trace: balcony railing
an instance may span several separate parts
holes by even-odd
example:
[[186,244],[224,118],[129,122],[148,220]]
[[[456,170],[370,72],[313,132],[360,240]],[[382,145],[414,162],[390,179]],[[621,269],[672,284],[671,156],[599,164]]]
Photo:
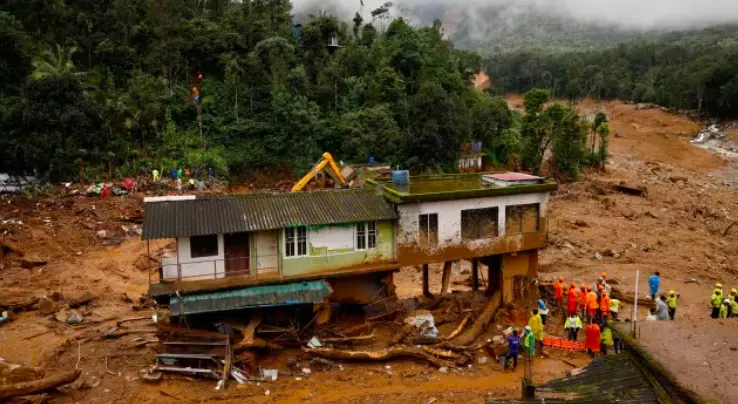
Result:
[[260,276],[272,278],[276,276],[281,276],[278,264],[279,260],[277,255],[253,257],[249,256],[199,260],[192,262],[168,263],[164,261],[149,268],[148,275],[150,289],[152,284],[165,283],[181,284],[181,282],[215,280],[233,277],[247,277],[257,282]]

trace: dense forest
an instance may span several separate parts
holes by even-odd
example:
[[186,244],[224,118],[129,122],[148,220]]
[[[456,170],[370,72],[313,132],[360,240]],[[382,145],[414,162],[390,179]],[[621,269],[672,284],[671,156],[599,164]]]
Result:
[[615,98],[637,102],[647,102],[682,109],[692,109],[704,114],[721,117],[738,117],[738,26],[723,26],[688,32],[674,32],[653,38],[641,38],[594,50],[560,51],[523,50],[492,56],[487,63],[489,73],[499,91],[523,92],[536,87],[549,89],[555,97],[573,99],[584,97]]
[[58,179],[94,179],[110,172],[119,176],[178,166],[193,167],[215,166],[217,172],[238,175],[254,170],[271,170],[280,167],[301,171],[313,164],[325,150],[345,161],[366,161],[370,158],[417,170],[452,168],[464,140],[482,139],[494,161],[507,162],[502,133],[512,126],[512,115],[504,101],[473,90],[470,79],[482,66],[479,54],[456,49],[442,37],[440,22],[427,27],[413,27],[400,18],[387,22],[383,33],[357,15],[350,23],[325,14],[314,16],[302,26],[293,26],[289,0],[77,0],[73,1],[9,0],[0,8],[0,73],[0,171],[36,172]]

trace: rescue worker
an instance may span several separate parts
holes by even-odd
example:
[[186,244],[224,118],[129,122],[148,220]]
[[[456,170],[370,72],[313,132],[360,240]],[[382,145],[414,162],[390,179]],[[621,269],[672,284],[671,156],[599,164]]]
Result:
[[720,308],[719,314],[719,318],[729,318],[731,310],[731,303],[729,299],[724,299]]
[[649,310],[649,313],[647,314],[646,321],[653,321],[658,320],[657,312],[655,307],[651,307]]
[[579,303],[580,316],[586,318],[587,300],[587,289],[586,287],[583,283],[580,287],[578,305]]
[[512,361],[512,370],[515,371],[517,367],[518,363],[518,357],[519,345],[521,344],[521,340],[518,336],[518,331],[513,329],[512,335],[506,339],[508,343],[508,351],[505,356],[504,363],[504,369],[508,371],[510,361]]
[[648,280],[651,298],[654,302],[656,299],[656,295],[660,286],[660,272],[656,271]]
[[160,180],[160,172],[156,169],[155,168],[152,172],[152,178],[154,182],[156,182]]
[[543,354],[543,343],[544,333],[542,320],[540,315],[538,309],[533,309],[533,314],[529,320],[528,326],[531,328],[535,341],[537,347],[541,354]]
[[587,316],[589,322],[593,322],[596,320],[597,312],[599,308],[598,297],[596,293],[590,289],[587,295]]
[[564,279],[564,277],[559,277],[554,283],[554,294],[557,306],[561,308],[562,307],[562,303],[564,291],[563,292],[564,287],[563,283]]
[[721,303],[723,299],[722,294],[722,289],[717,287],[718,285],[723,286],[717,283],[711,298],[712,308],[711,318],[716,319],[714,318],[719,318],[721,307]]
[[549,313],[549,309],[548,309],[544,300],[540,299],[539,298],[537,302],[538,306],[538,311],[541,318],[542,323],[544,326],[546,325],[547,317]]
[[535,340],[532,329],[529,325],[524,328],[523,339],[523,343],[524,351],[528,359],[532,359],[535,355]]
[[674,320],[675,318],[675,314],[677,306],[677,302],[679,295],[676,291],[672,290],[671,289],[668,293],[668,297],[666,299],[667,304],[668,308],[668,312],[670,320]]
[[658,316],[658,320],[667,320],[669,319],[668,308],[665,295],[661,295],[657,300],[657,304],[656,307]]
[[612,318],[613,321],[619,321],[618,316],[619,311],[621,304],[620,300],[616,299],[612,298],[614,299],[610,299],[610,314]]
[[601,338],[601,334],[600,327],[593,323],[595,322],[590,322],[590,323],[585,330],[586,335],[585,346],[589,354],[594,357],[596,353],[600,351]]
[[610,312],[610,306],[611,302],[609,297],[606,291],[602,290],[602,297],[600,301],[600,317],[603,322],[608,316]]
[[569,315],[577,313],[577,296],[576,285],[573,281],[568,289],[567,296],[567,306]]
[[606,321],[602,326],[600,339],[601,343],[601,351],[603,356],[607,356],[608,349],[610,349],[614,347],[613,333],[610,327]]
[[565,328],[567,332],[568,340],[573,341],[577,341],[578,337],[578,333],[582,327],[582,322],[580,317],[576,313],[572,313],[567,319],[565,323]]
[[730,290],[729,298],[731,301],[732,313],[732,317],[738,317],[738,289],[734,288]]

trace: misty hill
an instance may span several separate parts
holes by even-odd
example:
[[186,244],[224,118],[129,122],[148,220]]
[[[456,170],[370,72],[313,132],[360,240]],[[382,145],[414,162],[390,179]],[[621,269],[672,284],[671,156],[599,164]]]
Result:
[[641,31],[629,30],[606,24],[599,24],[577,20],[573,18],[553,15],[532,9],[518,9],[507,7],[503,8],[468,10],[456,18],[459,13],[448,12],[443,20],[452,41],[460,48],[474,49],[486,55],[514,52],[522,49],[569,50],[592,49],[603,46],[612,45],[645,34]]

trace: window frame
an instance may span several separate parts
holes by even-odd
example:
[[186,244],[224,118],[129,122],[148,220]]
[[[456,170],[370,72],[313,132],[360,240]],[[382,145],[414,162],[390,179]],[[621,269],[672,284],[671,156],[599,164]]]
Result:
[[[194,259],[205,258],[218,257],[220,252],[219,238],[218,235],[201,235],[197,236],[190,236],[189,239],[190,259]],[[207,242],[212,242],[213,237],[215,241],[214,248],[214,254],[212,253],[212,249],[208,252],[202,252],[203,248],[202,247],[196,252],[193,247],[196,243],[194,241],[201,240],[198,244],[202,243],[206,239],[212,239]],[[212,245],[208,247],[213,247]]]
[[296,226],[294,227],[287,227],[283,229],[283,245],[284,249],[283,255],[285,259],[289,259],[305,257],[309,256],[308,243],[308,229],[304,226]]
[[371,221],[367,222],[360,222],[356,224],[355,231],[355,250],[360,251],[375,250],[377,246],[377,226],[376,221]]
[[[464,209],[460,211],[461,219],[460,223],[461,225],[461,237],[462,241],[470,241],[496,239],[499,235],[499,212],[500,210],[498,206],[470,209]],[[494,227],[491,235],[484,235],[480,237],[477,227],[477,231],[471,238],[468,233],[468,226],[465,226],[465,213],[471,215],[475,212],[480,212],[483,211],[490,211],[494,212]],[[472,218],[471,221],[478,221],[480,218]]]
[[[423,214],[419,214],[418,219],[418,244],[423,248],[429,248],[427,247],[436,248],[439,244],[439,217],[438,213],[425,213]],[[430,232],[431,226],[430,227],[431,219],[435,215],[435,237],[434,243],[430,243],[432,233]],[[426,240],[422,240],[423,228],[423,223],[425,223],[426,235]],[[425,222],[423,219],[425,216]]]
[[[526,204],[507,205],[505,208],[505,235],[517,235],[536,232],[540,231],[539,222],[541,215],[540,203],[530,203]],[[526,208],[534,208],[536,209],[536,218],[535,229],[532,231],[524,231],[524,221]],[[518,224],[514,232],[508,231],[508,225],[511,215],[518,219]],[[510,214],[511,210],[515,212],[515,216]]]

